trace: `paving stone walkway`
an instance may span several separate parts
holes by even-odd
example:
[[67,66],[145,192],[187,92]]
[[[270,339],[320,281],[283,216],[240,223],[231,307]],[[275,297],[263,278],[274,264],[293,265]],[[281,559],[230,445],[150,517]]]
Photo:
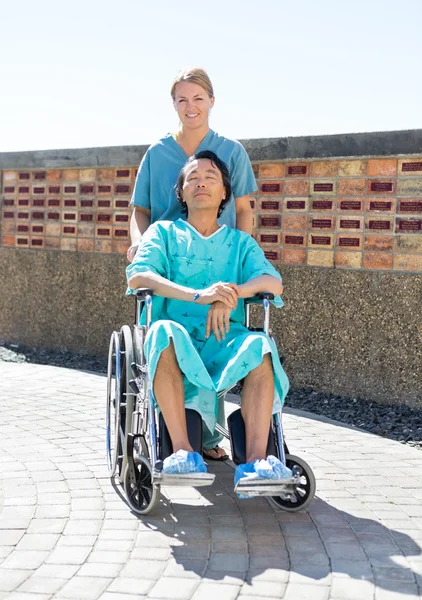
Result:
[[282,598],[286,600],[411,600],[421,597],[422,579],[422,451],[298,412],[283,415],[289,449],[309,462],[317,475],[317,497],[307,512],[292,514],[274,510],[265,499],[237,500],[233,493],[233,468],[228,464],[214,464],[216,483],[205,491],[183,488],[165,490],[155,515],[141,519],[130,513],[119,487],[108,479],[104,456],[105,380],[103,376],[48,366],[0,363],[0,600],[49,600],[53,598],[84,600],[133,600],[137,598],[218,600]]

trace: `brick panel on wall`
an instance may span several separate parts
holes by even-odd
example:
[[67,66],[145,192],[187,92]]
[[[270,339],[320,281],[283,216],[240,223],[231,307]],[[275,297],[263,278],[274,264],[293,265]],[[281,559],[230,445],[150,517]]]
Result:
[[380,158],[336,160],[283,161],[270,163],[257,163],[253,165],[258,189],[251,202],[254,218],[254,237],[259,242],[268,258],[277,265],[294,265],[373,270],[422,271],[422,157]]
[[74,251],[126,253],[129,239],[129,226],[131,211],[129,205],[137,170],[137,166],[125,168],[95,169],[78,169],[23,171],[3,171],[1,245],[6,246],[41,248]]
[[[250,198],[253,215],[253,234],[270,261],[277,265],[295,265],[369,270],[422,271],[422,157],[417,157],[280,161],[254,163],[253,167],[259,191]],[[14,247],[91,252],[110,252],[125,253],[129,245],[130,200],[137,171],[137,167],[2,171],[1,245]]]

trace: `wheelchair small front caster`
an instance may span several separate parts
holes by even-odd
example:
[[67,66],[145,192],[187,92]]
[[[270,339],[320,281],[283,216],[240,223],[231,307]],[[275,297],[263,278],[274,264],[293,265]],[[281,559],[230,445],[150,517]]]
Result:
[[316,484],[315,477],[311,468],[303,459],[293,455],[286,454],[286,466],[291,469],[294,476],[300,476],[300,481],[289,494],[283,497],[269,497],[270,502],[276,507],[288,512],[296,512],[305,509],[313,500],[316,490]]
[[[144,515],[149,513],[153,510],[157,503],[160,495],[160,490],[159,486],[154,486],[152,482],[152,475],[150,462],[146,457],[139,455],[130,460],[128,458],[128,463],[125,470],[123,483],[128,503],[133,512],[140,515]],[[133,472],[131,473],[131,463],[133,460]]]

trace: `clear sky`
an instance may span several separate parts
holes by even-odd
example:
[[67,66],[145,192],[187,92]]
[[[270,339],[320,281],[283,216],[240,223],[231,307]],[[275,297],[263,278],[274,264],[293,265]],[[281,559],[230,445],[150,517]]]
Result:
[[179,70],[188,66],[202,66],[210,73],[217,100],[211,119],[212,128],[224,135],[238,139],[422,128],[422,0],[223,0],[183,2],[172,0],[0,0],[0,151],[103,146],[151,143],[178,126],[169,91],[172,80]]

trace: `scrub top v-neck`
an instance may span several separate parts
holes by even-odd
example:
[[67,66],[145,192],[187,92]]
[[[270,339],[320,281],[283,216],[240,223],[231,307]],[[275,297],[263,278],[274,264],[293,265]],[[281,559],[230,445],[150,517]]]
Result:
[[[185,218],[182,212],[182,207],[176,197],[174,187],[181,170],[189,157],[170,133],[148,149],[141,163],[138,173],[132,198],[132,204],[151,210],[151,223],[161,220],[169,220],[174,221],[180,218]],[[233,193],[218,222],[232,228],[236,227],[236,217],[234,199],[253,193],[257,188],[250,160],[244,148],[239,142],[219,136],[216,132],[210,130],[197,148],[197,152],[204,150],[210,150],[216,153],[219,158],[225,162],[229,169],[231,177]]]

